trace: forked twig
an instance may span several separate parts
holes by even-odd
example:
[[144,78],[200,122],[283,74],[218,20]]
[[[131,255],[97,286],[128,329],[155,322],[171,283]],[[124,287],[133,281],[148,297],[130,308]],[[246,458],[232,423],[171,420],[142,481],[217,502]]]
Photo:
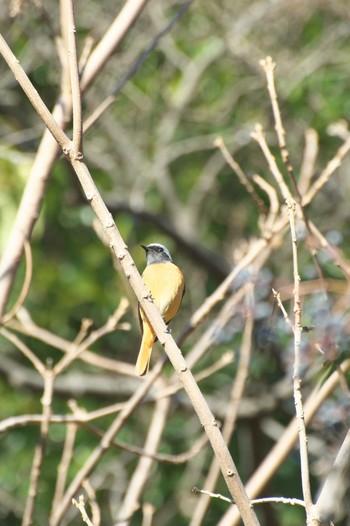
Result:
[[83,521],[89,526],[94,526],[89,517],[86,511],[85,506],[84,496],[80,494],[79,499],[79,501],[73,498],[72,501],[73,505],[80,511],[82,518]]
[[[298,441],[298,422],[295,416],[284,431],[277,442],[264,459],[247,483],[246,488],[249,496],[253,498],[260,494],[263,489],[281,465],[284,460]],[[330,395],[337,385],[339,385],[339,376],[338,371],[334,371],[325,381],[321,380],[315,389],[309,395],[304,405],[305,421],[306,424],[310,423],[315,414],[322,404]],[[235,508],[231,508],[225,513],[218,526],[236,526],[239,522],[240,518],[239,514]],[[346,359],[340,366],[343,373],[350,371],[350,359]]]
[[306,433],[301,393],[300,360],[300,348],[302,327],[301,322],[300,279],[298,268],[297,238],[296,233],[295,219],[296,213],[296,204],[271,153],[264,136],[263,131],[261,126],[257,125],[255,131],[252,136],[259,144],[267,160],[270,169],[275,179],[286,202],[291,235],[293,263],[294,293],[294,322],[293,326],[294,342],[294,359],[293,388],[296,412],[299,428],[299,437],[303,493],[307,514],[311,513],[312,507],[312,502],[310,484]]
[[287,207],[290,224],[292,248],[293,262],[294,294],[294,358],[293,381],[293,390],[299,434],[302,488],[306,511],[308,520],[310,520],[313,505],[311,492],[307,440],[303,405],[301,391],[301,367],[300,350],[302,330],[301,317],[300,278],[298,267],[297,239],[295,222],[296,204],[294,200],[288,200]]

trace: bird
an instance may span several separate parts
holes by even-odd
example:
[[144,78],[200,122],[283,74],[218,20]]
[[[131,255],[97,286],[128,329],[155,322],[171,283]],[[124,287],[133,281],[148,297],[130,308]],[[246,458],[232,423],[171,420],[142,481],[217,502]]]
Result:
[[[146,246],[141,244],[146,253],[146,267],[142,275],[144,281],[151,294],[152,300],[157,307],[166,324],[170,322],[179,310],[185,290],[185,279],[180,269],[174,264],[169,251],[166,247],[158,243],[152,243]],[[142,334],[142,340],[135,368],[135,373],[139,376],[144,376],[148,372],[153,345],[157,339],[156,335],[141,306],[139,304],[139,317]]]

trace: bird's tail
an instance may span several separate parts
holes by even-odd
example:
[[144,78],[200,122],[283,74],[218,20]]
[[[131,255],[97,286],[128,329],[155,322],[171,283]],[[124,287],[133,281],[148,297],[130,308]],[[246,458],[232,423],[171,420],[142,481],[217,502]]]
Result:
[[135,367],[135,375],[143,376],[147,374],[149,367],[152,349],[156,336],[152,328],[148,323],[143,323],[143,333],[141,345],[137,360]]

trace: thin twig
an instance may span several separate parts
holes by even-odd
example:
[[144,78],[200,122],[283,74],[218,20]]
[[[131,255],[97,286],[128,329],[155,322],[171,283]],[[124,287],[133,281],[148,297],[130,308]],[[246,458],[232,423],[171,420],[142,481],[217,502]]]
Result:
[[[235,359],[235,353],[231,351],[228,351],[221,356],[215,363],[193,375],[197,383],[199,383],[211,376],[223,368],[224,368],[233,363]],[[164,390],[160,390],[154,397],[155,400],[162,398],[171,396],[182,390],[182,384],[176,378],[174,374],[173,377],[169,380],[169,384]],[[202,353],[196,355],[196,362],[205,350],[208,349],[213,342],[209,341],[207,347],[201,337],[202,344],[199,350]]]
[[55,490],[51,508],[50,516],[52,517],[56,509],[63,497],[65,489],[68,473],[69,468],[73,457],[73,453],[74,447],[78,426],[76,423],[69,423],[66,427],[66,435],[61,458],[60,462],[57,469],[57,476]]
[[[111,446],[122,449],[136,455],[149,457],[159,462],[173,464],[183,464],[197,455],[208,441],[208,436],[204,433],[195,442],[188,451],[174,455],[162,453],[153,454],[145,450],[134,445],[125,443],[115,439],[111,442]],[[124,403],[120,403],[94,411],[88,413],[81,410],[73,415],[51,415],[49,421],[56,424],[68,424],[68,427],[74,424],[79,424],[86,429],[90,431],[95,435],[102,438],[104,433],[99,429],[85,424],[102,417],[107,416],[122,410]],[[23,415],[10,417],[0,422],[0,434],[19,427],[23,427],[31,424],[40,425],[44,417],[40,414],[34,414],[32,415]]]
[[45,366],[29,347],[22,342],[18,337],[11,332],[4,328],[0,328],[0,334],[4,337],[20,350],[25,357],[31,362],[34,367],[38,372],[43,379],[45,375]]
[[293,378],[293,390],[299,434],[301,473],[302,486],[303,494],[307,516],[309,521],[313,505],[311,493],[307,440],[304,412],[301,391],[301,365],[300,350],[302,330],[301,315],[300,282],[298,263],[297,239],[295,222],[296,204],[294,200],[288,200],[287,207],[290,224],[292,249],[293,263],[294,293],[294,359]]
[[[323,272],[317,257],[317,253],[314,246],[313,237],[313,233],[310,226],[308,215],[303,205],[302,198],[294,172],[286,142],[286,133],[284,129],[275,86],[274,73],[277,64],[268,56],[266,59],[259,61],[266,74],[268,90],[270,97],[275,123],[275,128],[278,140],[279,147],[281,154],[282,160],[285,165],[291,182],[293,187],[296,201],[298,204],[298,208],[302,217],[310,238],[309,245],[310,251],[318,274],[321,280],[324,280]],[[287,199],[286,195],[283,196]]]
[[82,486],[85,491],[89,499],[89,502],[92,516],[92,520],[93,526],[100,526],[101,522],[101,512],[100,508],[96,499],[96,493],[94,489],[89,480],[90,479],[85,479],[83,482]]
[[80,494],[79,498],[79,502],[74,499],[73,497],[72,501],[73,505],[80,511],[82,518],[83,522],[84,522],[89,526],[94,526],[89,517],[86,511],[85,507],[84,496]]
[[95,466],[99,461],[103,455],[109,448],[114,437],[124,424],[126,420],[146,395],[160,373],[163,365],[159,362],[152,370],[144,381],[130,399],[124,405],[123,409],[108,428],[100,442],[95,448],[85,463],[76,475],[67,490],[60,504],[56,509],[50,522],[50,526],[58,526],[68,507],[73,497],[81,486],[83,481],[88,477]]
[[110,57],[123,40],[129,30],[142,12],[147,3],[147,0],[127,0],[106,32],[91,54],[84,70],[81,80],[81,90],[85,91],[96,76],[103,68]]
[[92,48],[94,44],[94,38],[91,36],[87,36],[85,40],[84,44],[79,61],[79,70],[80,76],[82,76],[84,69],[86,65],[91,52]]
[[[142,518],[142,522],[141,526],[152,526],[152,523],[154,515],[156,511],[156,507],[152,504],[147,502],[143,504],[142,509],[143,516]],[[114,526],[118,526],[118,521]]]
[[346,504],[348,500],[347,494],[349,487],[350,463],[350,431],[349,429],[340,448],[330,472],[328,475],[315,505],[315,512],[319,517],[322,523],[328,522],[332,519],[334,522],[339,521],[343,518],[346,512]]
[[[36,157],[17,212],[16,218],[0,262],[0,319],[4,312],[21,258],[25,241],[29,241],[35,224],[39,214],[43,198],[52,167],[59,153],[58,145],[47,128],[40,143]],[[91,55],[84,70],[84,77],[83,91],[85,91],[95,78],[122,41],[146,4],[146,0],[127,0],[124,6],[102,38]],[[52,113],[54,120],[63,128],[67,127],[71,117],[71,104],[66,99],[68,94],[67,90],[59,95],[57,102]],[[69,83],[68,75],[63,75],[68,72],[67,60],[63,58],[63,73],[62,83],[67,87]],[[64,10],[61,3],[61,17]],[[0,54],[4,48],[1,44]],[[31,93],[37,94],[34,88]],[[22,80],[16,76],[22,85]],[[65,146],[69,147],[69,141]],[[13,56],[8,57],[12,60]]]
[[[248,495],[253,498],[260,494],[268,482],[278,469],[298,441],[298,422],[295,416],[281,435],[278,441],[272,448],[247,483],[246,487]],[[306,425],[310,423],[317,411],[339,383],[339,375],[336,370],[325,381],[321,380],[315,389],[309,395],[304,405],[305,421]],[[240,516],[236,509],[232,507],[222,518],[218,526],[236,526],[239,522]],[[346,359],[340,366],[343,373],[347,373],[350,369],[350,359]]]
[[275,224],[278,214],[280,208],[275,188],[256,173],[253,177],[254,182],[263,190],[264,190],[268,197],[270,202],[270,208],[268,214],[266,218],[263,222],[263,234],[266,236],[271,236],[274,224]]
[[302,162],[301,162],[299,182],[298,186],[300,191],[301,195],[305,195],[308,190],[310,186],[312,177],[315,172],[315,166],[318,153],[318,136],[317,131],[311,128],[306,130],[305,135],[305,145]]
[[303,198],[303,206],[307,206],[314,198],[317,194],[329,180],[334,173],[341,165],[343,160],[350,150],[350,135],[346,140],[341,146],[338,150],[333,158],[328,162],[326,166],[317,179],[311,186]]
[[[149,456],[142,456],[139,459],[136,467],[130,480],[120,508],[118,512],[117,523],[123,526],[127,526],[130,521],[120,522],[123,517],[130,517],[138,507],[139,503],[139,499],[146,483],[149,482],[149,477],[153,462],[153,459]],[[144,449],[152,454],[156,453],[161,437],[163,433],[170,407],[170,399],[160,399],[155,403],[152,420],[150,423],[144,447]]]
[[[252,339],[254,324],[253,308],[254,302],[253,294],[254,286],[251,282],[245,291],[246,299],[246,313],[242,341],[239,355],[240,357],[236,374],[232,385],[229,402],[227,406],[227,411],[223,426],[222,432],[226,443],[229,443],[235,428],[239,407],[243,394],[246,382],[249,372],[249,365],[252,347]],[[203,523],[209,504],[209,499],[207,495],[200,498],[191,519],[190,526],[198,526]],[[219,474],[219,467],[216,459],[213,459],[206,477],[205,486],[211,491],[215,488]]]
[[[293,505],[291,506],[297,505],[302,507],[306,507],[304,501],[295,498],[275,497],[264,497],[266,498],[254,499],[251,502],[252,505],[258,504],[273,503],[279,503]],[[194,487],[192,491],[195,495],[202,494],[207,496],[211,498],[216,498],[223,501],[231,504],[235,504],[233,500],[222,495],[217,493],[214,493],[210,491],[201,489]]]
[[122,298],[117,309],[112,316],[110,316],[105,324],[97,330],[93,331],[87,338],[78,345],[74,342],[68,350],[67,352],[55,366],[54,369],[54,374],[57,376],[85,351],[96,341],[106,334],[112,332],[116,327],[120,320],[125,314],[128,308],[129,303],[126,298]]
[[237,176],[240,182],[245,188],[252,198],[258,207],[259,211],[264,215],[266,214],[266,208],[264,203],[255,190],[254,187],[240,166],[229,151],[226,146],[224,142],[222,137],[217,137],[214,142],[214,146],[218,148],[221,152],[228,165],[230,166],[232,170]]
[[280,309],[282,313],[286,323],[291,329],[294,334],[294,326],[288,315],[288,314],[282,302],[280,293],[278,292],[274,289],[272,289],[273,294]]
[[313,233],[314,237],[322,248],[325,249],[332,258],[337,266],[342,270],[349,283],[350,279],[350,265],[342,255],[339,250],[330,243],[324,236],[312,221],[310,221],[310,227]]
[[123,443],[118,440],[114,439],[112,445],[125,450],[129,452],[137,455],[151,458],[159,462],[170,464],[178,465],[183,464],[187,462],[196,456],[203,448],[207,444],[208,440],[207,434],[203,433],[196,441],[189,450],[175,455],[162,453],[152,453],[145,449],[139,448],[133,445]]
[[[31,320],[24,319],[21,323],[15,320],[8,321],[8,328],[15,331],[32,337],[66,353],[70,352],[77,353],[77,358],[96,367],[115,373],[132,377],[135,377],[134,370],[134,366],[124,362],[106,357],[97,355],[93,352],[87,349],[80,354],[80,347],[75,345],[71,342],[54,334],[46,329],[38,326]],[[122,323],[114,327],[113,322],[117,310],[109,319],[105,325],[101,327],[100,332],[93,331],[94,337],[101,337],[116,328],[120,330],[129,330],[130,326],[125,327]],[[86,341],[84,345],[86,346]]]
[[165,26],[150,42],[145,49],[136,59],[109,94],[89,116],[84,123],[84,134],[91,129],[91,128],[111,105],[115,102],[119,93],[120,93],[127,83],[136,73],[149,56],[152,51],[157,47],[161,39],[172,30],[174,26],[178,21],[188,10],[194,0],[187,0],[180,6],[178,10],[169,22]]
[[64,152],[66,153],[70,150],[71,144],[69,139],[58,124],[46,106],[38,93],[33,86],[29,79],[2,35],[0,35],[0,51],[16,79],[19,83],[26,94],[29,100],[43,121]]
[[15,304],[9,312],[3,316],[4,317],[0,320],[0,324],[5,324],[13,318],[17,313],[23,304],[28,294],[31,282],[33,265],[31,248],[29,242],[25,240],[24,247],[25,252],[26,268],[25,275],[21,291]]
[[[261,126],[257,126],[255,133],[252,134],[253,138],[257,141],[262,149],[287,205],[291,236],[293,260],[294,290],[294,326],[293,330],[294,338],[294,359],[293,388],[296,411],[296,416],[298,421],[302,485],[303,493],[308,520],[311,519],[313,508],[311,493],[306,432],[301,392],[300,361],[300,348],[302,328],[301,321],[300,278],[298,268],[297,239],[295,222],[296,204],[287,186],[267,145]],[[274,86],[270,87],[270,92],[272,103],[274,108],[276,125],[279,135],[280,146],[289,172],[293,176],[293,171],[289,159],[289,155],[284,142],[284,132],[281,121]],[[270,63],[268,81],[273,84],[273,76],[271,70],[272,65]],[[304,213],[305,224],[307,225],[307,219]],[[299,197],[301,202],[300,194],[296,193]]]
[[83,147],[82,138],[83,140],[82,127],[82,118],[81,97],[78,59],[76,43],[76,33],[74,15],[74,7],[73,0],[65,0],[65,11],[67,15],[67,44],[69,64],[71,88],[72,94],[73,126],[72,154],[77,158],[82,158]]
[[255,129],[251,134],[252,138],[257,141],[268,163],[269,168],[277,183],[281,193],[285,201],[292,198],[290,190],[286,183],[268,146],[266,140],[264,133],[263,128],[260,124],[256,124]]
[[39,482],[46,445],[52,408],[52,404],[54,381],[54,376],[50,367],[46,367],[43,377],[44,381],[44,393],[41,401],[43,410],[42,413],[43,417],[40,428],[40,438],[35,448],[34,453],[30,477],[28,493],[23,517],[22,522],[22,526],[30,526],[33,521],[33,516],[38,490]]

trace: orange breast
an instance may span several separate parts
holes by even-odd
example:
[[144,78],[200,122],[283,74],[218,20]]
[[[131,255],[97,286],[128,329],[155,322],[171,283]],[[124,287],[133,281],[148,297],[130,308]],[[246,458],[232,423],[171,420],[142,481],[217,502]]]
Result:
[[166,322],[169,322],[175,315],[179,309],[184,291],[185,283],[183,275],[179,268],[172,263],[167,262],[165,263],[158,263],[147,266],[143,274],[143,278],[147,287],[150,291],[154,302]]

